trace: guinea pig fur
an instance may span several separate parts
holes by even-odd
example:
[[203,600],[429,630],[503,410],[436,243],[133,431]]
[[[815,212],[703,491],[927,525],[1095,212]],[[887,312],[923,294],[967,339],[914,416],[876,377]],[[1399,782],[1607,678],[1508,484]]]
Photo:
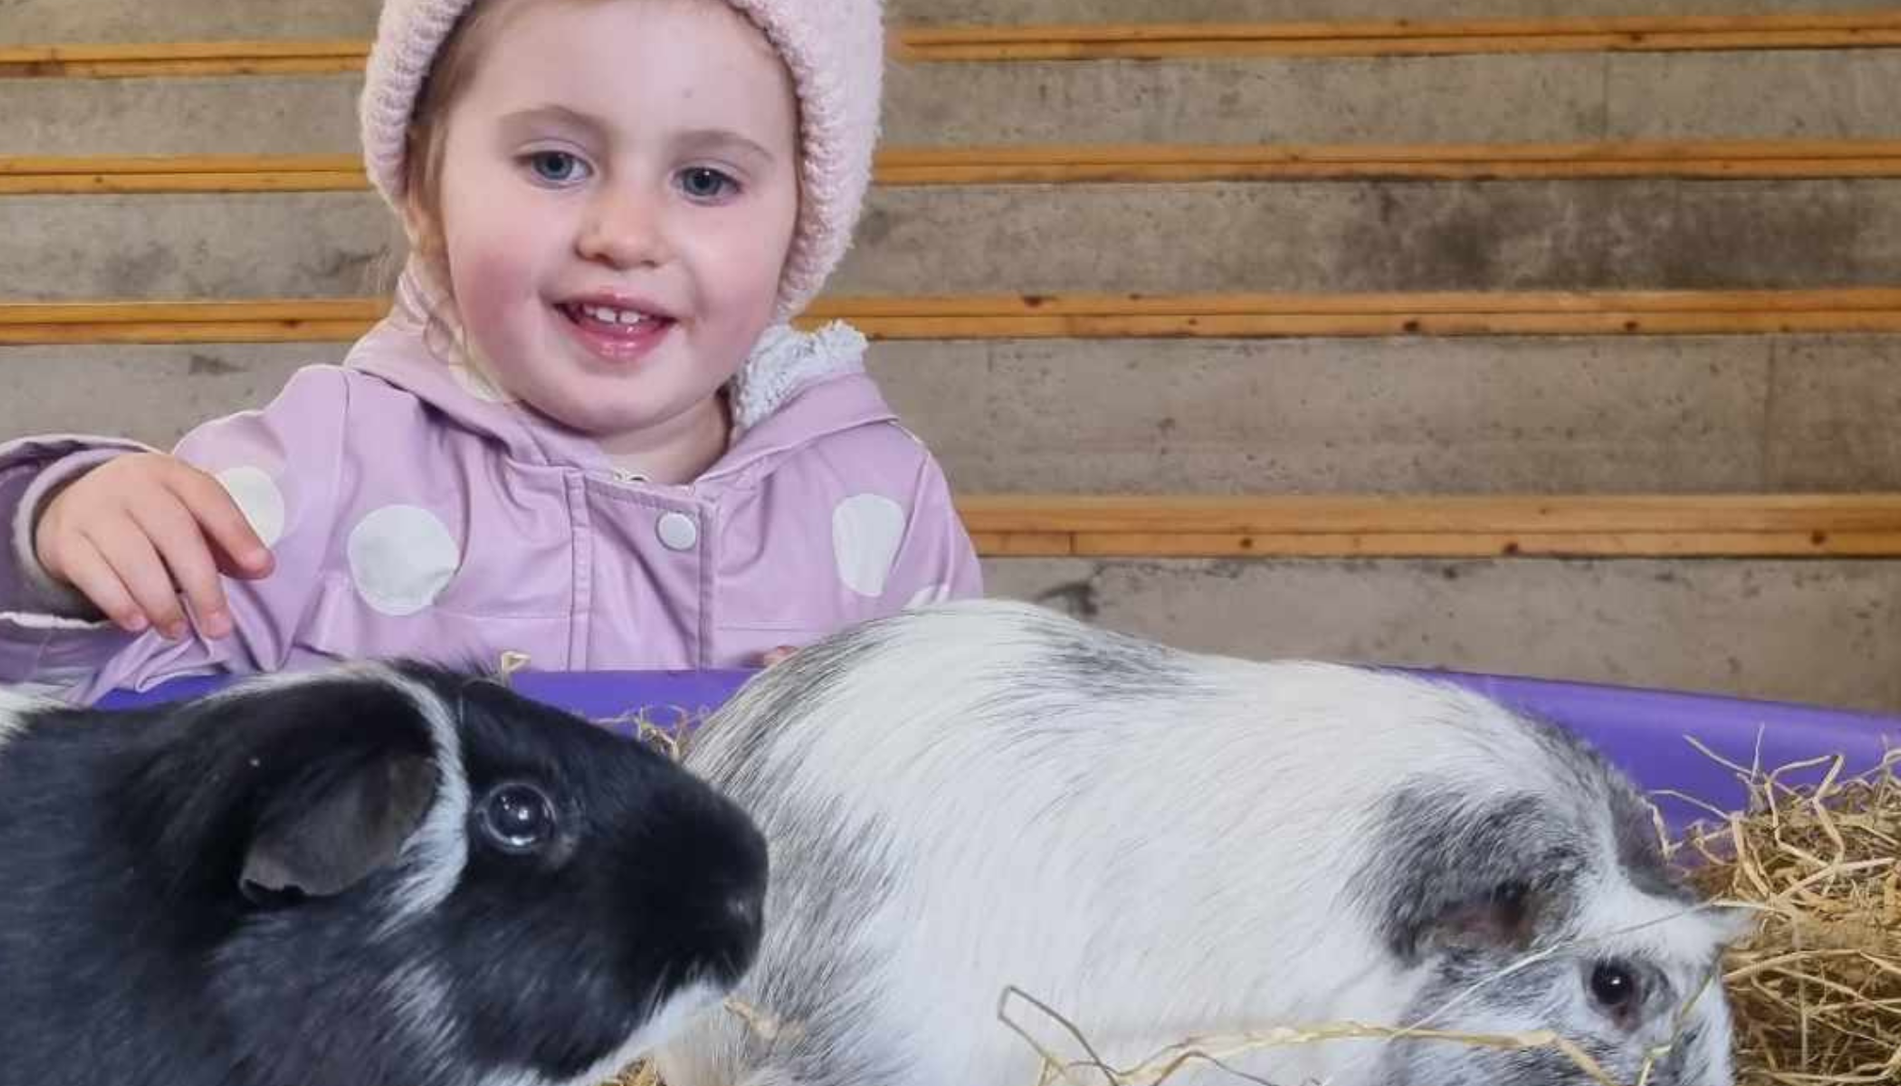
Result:
[[656,751],[514,693],[490,679],[420,664],[371,662],[244,681],[223,693],[122,713],[18,702],[0,708],[0,1085],[75,1086],[125,1078],[150,1086],[529,1086],[599,1083],[729,990],[756,954],[767,870],[764,840],[743,812]]
[[[778,1028],[758,1032],[728,1013],[701,1016],[655,1054],[668,1086],[1005,1086],[1038,1082],[1040,1058],[998,1018],[1010,986],[1072,1020],[1109,1066],[1128,1068],[1187,1038],[1345,1021],[1487,1034],[1552,1029],[1574,1042],[1621,1082],[1634,1082],[1648,1052],[1668,1044],[1649,1074],[1653,1086],[1725,1086],[1731,1081],[1730,1016],[1715,970],[1740,914],[1704,904],[1669,878],[1648,808],[1630,782],[1581,741],[1451,685],[1383,671],[1309,662],[1256,662],[1194,654],[1095,629],[1039,607],[995,601],[949,603],[872,621],[805,649],[754,679],[694,737],[685,764],[745,807],[767,834],[774,869],[761,954],[736,994]],[[1213,1065],[1191,1061],[1170,1083],[1323,1082],[1338,1086],[1580,1086],[1590,1080],[1555,1049],[1502,1052],[1449,1041],[1362,1039],[1277,1047]],[[1008,1016],[1067,1059],[1085,1055],[1051,1020],[1017,1000]]]

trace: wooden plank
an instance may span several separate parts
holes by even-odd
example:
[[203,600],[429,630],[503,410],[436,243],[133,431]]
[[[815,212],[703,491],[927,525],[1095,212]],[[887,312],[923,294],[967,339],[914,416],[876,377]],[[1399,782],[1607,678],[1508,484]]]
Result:
[[367,332],[389,309],[386,299],[316,299],[282,301],[206,302],[0,303],[0,345],[167,344],[307,342],[351,342]]
[[965,495],[958,498],[959,512],[982,554],[1021,557],[1327,558],[1666,557],[1892,557],[1901,555],[1901,494],[1747,495],[1370,496],[1360,495],[1241,497],[1018,495]]
[[290,173],[259,172],[206,174],[169,172],[152,173],[17,175],[0,174],[0,195],[129,195],[365,191],[369,187],[361,171],[339,172],[305,171]]
[[1698,558],[1885,558],[1901,556],[1901,533],[1733,533],[1657,532],[1544,534],[1477,531],[1423,534],[1371,533],[1274,535],[1231,534],[1077,533],[1068,545],[1045,552],[1012,551],[1014,557],[1233,558]]
[[0,327],[24,325],[76,325],[118,323],[230,322],[334,320],[376,320],[388,311],[388,300],[375,298],[226,301],[138,301],[22,303],[0,303]]
[[960,507],[972,532],[1119,534],[1220,534],[1273,536],[1387,533],[1422,535],[1481,531],[1546,535],[1662,532],[1724,534],[1785,534],[1793,532],[1901,533],[1901,493],[1795,493],[1787,494],[1639,494],[1588,496],[1510,495],[1409,496],[1405,495],[1165,496],[1010,494],[961,499]]
[[1278,58],[1348,58],[1571,53],[1750,51],[1809,49],[1891,48],[1901,44],[1901,30],[1871,30],[1658,34],[1549,35],[1516,37],[1430,37],[1294,40],[1275,38],[1228,40],[1189,40],[1086,42],[1063,40],[897,48],[893,53],[898,59],[912,63],[1080,62],[1110,60],[1202,60]]
[[1230,339],[1304,337],[1357,338],[1415,336],[1442,337],[1469,336],[1738,335],[1814,333],[1901,333],[1901,312],[1827,311],[1795,313],[1705,312],[1645,314],[1635,313],[1394,313],[1388,314],[1196,315],[1004,317],[848,317],[870,338],[894,340],[1100,339]]
[[354,341],[370,329],[371,321],[302,321],[162,322],[144,323],[16,325],[0,324],[0,346],[121,344],[128,345],[158,345],[236,343],[345,343]]
[[0,46],[0,64],[52,62],[78,62],[95,63],[134,62],[156,59],[183,60],[274,59],[324,57],[353,57],[361,61],[367,57],[369,44],[364,38],[340,39],[257,39],[198,42],[148,42],[61,44]]
[[1426,21],[1396,20],[1338,22],[1121,24],[1025,26],[957,26],[910,29],[895,38],[894,55],[912,62],[1151,59],[1281,56],[1398,56],[1595,51],[1657,51],[1883,47],[1901,44],[1901,13],[1891,10],[1829,14]]
[[1880,158],[1656,160],[1642,159],[1450,161],[1394,160],[1330,161],[1270,160],[1016,164],[988,162],[930,166],[881,166],[875,178],[886,186],[934,186],[1028,184],[1171,184],[1228,182],[1379,180],[1494,180],[1685,179],[1788,180],[1846,178],[1879,178],[1901,176],[1901,156]]
[[362,158],[353,154],[328,155],[163,155],[139,156],[0,156],[0,176],[117,174],[122,173],[153,174],[255,173],[262,172],[362,172]]
[[0,48],[0,78],[108,78],[339,74],[361,72],[367,58],[369,42],[358,39],[340,40],[195,42],[18,46]]
[[[1671,179],[1800,180],[1901,177],[1901,157],[1864,159],[1660,160],[1445,162],[1414,161],[1298,162],[1065,163],[1045,165],[990,163],[950,166],[880,168],[874,179],[885,187],[907,187],[1033,184],[1187,184],[1223,182],[1348,181]],[[368,191],[369,185],[360,170],[288,172],[189,173],[185,172],[78,174],[0,174],[0,195],[201,194]]]
[[[914,62],[1209,58],[1263,56],[1404,56],[1571,51],[1658,51],[1892,47],[1901,44],[1901,11],[1893,9],[1823,14],[1424,21],[1414,20],[1260,23],[1194,23],[915,27],[894,28],[890,49],[897,59]],[[0,77],[103,78],[323,74],[361,71],[369,42],[350,40],[185,42],[144,44],[62,44],[0,48]]]
[[[831,297],[818,300],[797,323],[807,327],[830,320],[847,320],[875,339],[1203,338],[1540,335],[1640,335],[1901,332],[1901,288],[1852,288],[1843,290],[1663,292],[1471,292],[1311,295],[1009,295],[918,297]],[[387,309],[386,299],[358,298],[201,302],[0,303],[0,344],[24,344],[348,341],[364,333]]]
[[1398,313],[1651,313],[1751,311],[1792,312],[1875,311],[1901,308],[1901,289],[1893,286],[1797,290],[1615,291],[1256,293],[1177,295],[1083,293],[920,296],[868,296],[822,299],[809,311],[815,316],[898,316],[1272,314],[1372,315]]
[[[1106,145],[888,149],[878,156],[873,179],[882,186],[1102,183],[1187,183],[1298,180],[1406,180],[1684,178],[1779,179],[1901,176],[1901,141],[1741,141],[1737,142],[1453,145],[1310,145],[1213,146],[1205,145]],[[0,157],[0,195],[368,191],[368,182],[355,155],[292,156]]]
[[[1376,315],[1405,312],[1506,314],[1573,313],[1583,314],[1732,312],[1737,311],[1788,313],[1901,310],[1901,286],[1795,290],[1623,291],[1244,293],[1165,295],[1112,293],[1008,294],[919,296],[837,296],[819,299],[807,312],[813,319],[921,316],[1170,315]],[[141,301],[0,303],[0,323],[82,322],[128,320],[280,319],[377,317],[387,310],[388,302],[380,297],[209,301]]]
[[[1849,313],[1773,314],[1693,314],[1635,317],[1561,315],[1441,317],[1160,317],[1134,318],[1088,317],[1035,319],[923,318],[866,318],[852,322],[869,338],[876,341],[1158,339],[1346,338],[1526,336],[1845,334],[1901,334],[1901,313]],[[0,345],[183,344],[274,342],[350,342],[369,331],[373,321],[359,320],[49,323],[0,323]],[[794,323],[808,330],[821,321],[808,316]]]
[[1826,13],[1805,12],[1740,15],[1691,15],[1435,20],[1411,19],[1261,22],[1116,23],[1017,25],[944,24],[903,29],[901,38],[910,45],[931,45],[1066,40],[1094,42],[1190,40],[1251,40],[1263,38],[1306,40],[1337,38],[1390,39],[1413,37],[1517,37],[1574,35],[1833,31],[1901,29],[1901,9]]

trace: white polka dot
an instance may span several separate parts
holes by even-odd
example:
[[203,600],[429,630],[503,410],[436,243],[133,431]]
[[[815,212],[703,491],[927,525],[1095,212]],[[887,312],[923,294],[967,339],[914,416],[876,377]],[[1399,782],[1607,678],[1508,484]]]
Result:
[[269,474],[258,467],[242,466],[220,471],[215,477],[230,495],[266,548],[273,547],[281,539],[285,525],[286,507],[283,495]]
[[352,575],[358,594],[378,612],[395,616],[410,615],[430,605],[453,578],[460,561],[459,547],[441,520],[424,509],[407,505],[388,505],[371,512],[352,530],[346,547]]
[[879,495],[861,494],[842,501],[833,512],[832,529],[835,558],[840,579],[852,591],[871,598],[881,595],[906,527],[905,512],[896,502]]
[[948,584],[934,584],[926,587],[915,593],[905,605],[906,609],[922,607],[941,602],[949,598],[950,588]]

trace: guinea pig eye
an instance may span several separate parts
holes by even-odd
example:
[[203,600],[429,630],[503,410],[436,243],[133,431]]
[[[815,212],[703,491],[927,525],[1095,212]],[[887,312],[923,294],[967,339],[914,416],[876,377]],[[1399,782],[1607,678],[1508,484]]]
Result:
[[1629,968],[1616,962],[1599,962],[1593,969],[1590,980],[1592,996],[1600,1006],[1614,1014],[1627,1012],[1636,1004],[1639,993],[1637,978]]
[[499,786],[488,794],[480,809],[481,828],[487,837],[504,851],[519,853],[533,851],[547,843],[556,828],[553,805],[545,794],[531,785],[512,783]]

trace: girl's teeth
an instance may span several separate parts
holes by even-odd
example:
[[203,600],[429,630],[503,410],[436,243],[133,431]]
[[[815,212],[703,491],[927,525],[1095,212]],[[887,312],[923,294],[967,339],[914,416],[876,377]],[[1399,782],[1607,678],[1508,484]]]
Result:
[[582,306],[581,309],[584,314],[603,323],[627,325],[639,324],[646,317],[638,312],[617,310],[609,307],[595,306]]

